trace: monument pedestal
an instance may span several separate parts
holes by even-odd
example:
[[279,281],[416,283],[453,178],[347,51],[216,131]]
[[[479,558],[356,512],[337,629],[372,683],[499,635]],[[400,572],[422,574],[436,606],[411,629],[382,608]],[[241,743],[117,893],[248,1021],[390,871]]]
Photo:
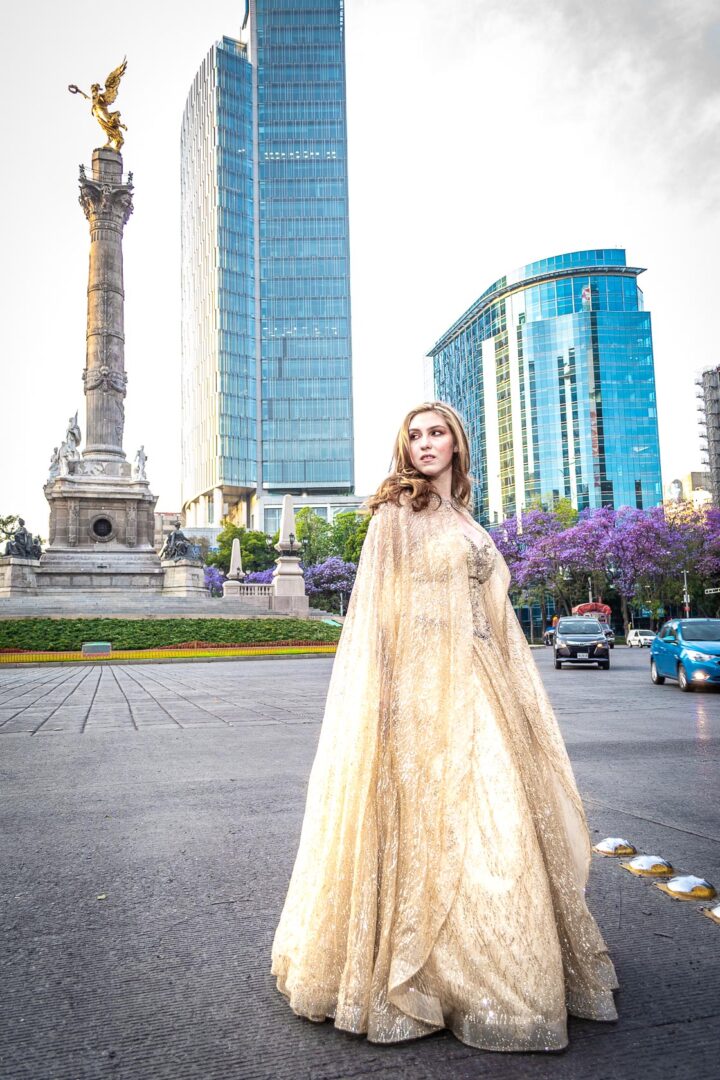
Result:
[[270,597],[270,611],[294,614],[300,617],[306,617],[309,611],[309,600],[305,593],[305,584],[299,558],[291,555],[281,555],[277,561],[273,581],[273,590]]
[[163,596],[190,597],[196,598],[209,596],[204,584],[204,569],[196,560],[181,559],[179,560],[168,560],[161,563],[161,570],[164,574]]
[[37,594],[37,582],[36,573],[39,566],[39,560],[10,556],[2,556],[0,560],[0,598],[8,598],[32,595]]
[[227,579],[222,586],[222,599],[227,599],[239,601],[241,599],[243,590],[243,584],[238,580]]
[[69,463],[70,475],[52,478],[45,487],[45,494],[50,506],[50,527],[49,546],[41,557],[38,572],[38,586],[42,589],[163,589],[163,574],[159,559],[153,548],[155,496],[150,493],[147,480],[133,479],[128,462],[94,460],[88,469],[88,459]]

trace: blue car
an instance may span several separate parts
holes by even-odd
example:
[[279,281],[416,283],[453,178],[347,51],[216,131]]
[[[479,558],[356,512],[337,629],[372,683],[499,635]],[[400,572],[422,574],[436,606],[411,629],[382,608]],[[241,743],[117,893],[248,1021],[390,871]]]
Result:
[[650,653],[650,669],[652,682],[657,685],[663,684],[666,678],[676,679],[682,692],[688,692],[701,685],[720,685],[720,619],[692,619],[675,619],[665,623],[651,644]]

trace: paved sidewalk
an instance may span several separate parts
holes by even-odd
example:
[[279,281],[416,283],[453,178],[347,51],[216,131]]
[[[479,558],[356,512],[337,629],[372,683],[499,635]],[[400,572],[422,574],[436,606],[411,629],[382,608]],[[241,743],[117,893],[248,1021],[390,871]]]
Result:
[[[6,838],[0,853],[3,1008],[0,1021],[0,1074],[4,1080],[196,1080],[349,1080],[356,1077],[467,1080],[621,1080],[714,1077],[720,1055],[720,928],[700,916],[697,905],[674,903],[646,881],[632,878],[614,860],[595,860],[589,899],[610,947],[621,982],[618,1025],[570,1021],[570,1049],[559,1055],[498,1055],[472,1050],[445,1033],[401,1046],[381,1047],[295,1017],[274,988],[268,969],[269,950],[296,849],[308,772],[312,762],[332,659],[295,660],[0,670],[0,812]],[[643,851],[671,858],[678,867],[720,883],[719,737],[720,694],[681,695],[675,687],[650,687],[645,654],[615,649],[611,673],[552,670],[548,649],[534,654],[555,703],[595,835],[625,835]]]
[[[321,721],[327,680],[333,657],[324,663],[314,658],[307,666],[296,660],[243,661],[242,669],[229,660],[212,664],[90,665],[63,667],[0,668],[0,734],[24,733],[34,735],[145,731],[168,728],[176,731],[201,727],[231,728],[237,725]],[[292,701],[282,701],[278,694],[279,684],[289,676],[292,681]]]

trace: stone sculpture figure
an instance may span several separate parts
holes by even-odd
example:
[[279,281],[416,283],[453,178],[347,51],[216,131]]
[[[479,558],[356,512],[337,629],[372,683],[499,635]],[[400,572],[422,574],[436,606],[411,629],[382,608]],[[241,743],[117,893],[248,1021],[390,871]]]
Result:
[[147,480],[145,468],[147,460],[147,456],[144,451],[144,445],[141,446],[136,453],[133,466],[133,479]]
[[65,476],[69,474],[70,470],[69,466],[71,462],[80,460],[79,446],[81,441],[81,432],[78,424],[77,413],[69,419],[65,439],[61,445],[54,453],[51,462],[51,476],[56,475],[59,470],[60,475]]
[[92,100],[91,114],[96,118],[108,138],[104,148],[119,152],[124,144],[124,137],[122,132],[127,130],[126,125],[121,122],[121,115],[119,111],[112,111],[108,108],[117,98],[120,82],[127,68],[127,62],[126,57],[122,63],[107,76],[104,91],[101,84],[96,83],[91,85],[91,95],[85,94],[80,88],[73,84],[68,86],[68,90],[74,94],[80,94],[87,100]]
[[74,417],[69,418],[68,425],[66,432],[66,444],[72,444],[74,449],[78,449],[82,438],[80,428],[78,422],[78,413],[76,410]]
[[159,554],[161,560],[170,561],[178,561],[182,559],[187,559],[195,561],[199,559],[199,547],[191,543],[180,529],[180,521],[176,520],[173,524],[173,530],[167,533],[165,540]]
[[36,556],[34,546],[36,542],[31,533],[25,528],[25,521],[21,516],[18,520],[18,527],[15,531],[12,539],[7,542],[5,551],[5,555],[20,558],[39,558],[39,542],[38,545],[38,553]]

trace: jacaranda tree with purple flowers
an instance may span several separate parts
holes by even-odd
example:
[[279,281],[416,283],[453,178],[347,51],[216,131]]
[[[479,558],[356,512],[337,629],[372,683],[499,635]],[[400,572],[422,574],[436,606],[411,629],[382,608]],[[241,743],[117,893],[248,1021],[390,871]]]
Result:
[[540,606],[543,630],[547,622],[546,601],[549,593],[556,598],[556,604],[563,599],[560,589],[562,581],[562,571],[557,561],[555,546],[557,538],[562,534],[563,526],[559,517],[551,511],[539,509],[529,509],[522,514],[520,523],[516,517],[509,518],[491,531],[493,539],[508,565],[511,575],[512,583],[518,591],[518,601],[523,604],[536,604]]
[[274,568],[275,567],[260,571],[249,572],[244,579],[246,584],[271,584],[273,579]]
[[304,568],[305,590],[312,606],[335,612],[344,613],[354,584],[357,568],[355,563],[345,561],[337,557],[331,557],[322,562]]
[[211,596],[215,597],[222,596],[222,587],[226,579],[225,576],[218,567],[211,565],[204,566],[204,582],[205,588],[209,591]]
[[683,570],[687,571],[689,592],[699,614],[716,614],[717,603],[704,595],[704,587],[720,585],[720,511],[713,508],[694,509],[685,504],[675,508],[655,507],[643,510],[628,507],[584,510],[568,528],[550,511],[529,511],[523,514],[520,525],[514,517],[493,530],[493,537],[507,561],[518,603],[540,603],[544,615],[544,598],[551,595],[559,612],[568,613],[573,606],[590,598],[618,602],[626,631],[634,608],[649,610],[655,623],[670,606],[679,607],[682,601]]

